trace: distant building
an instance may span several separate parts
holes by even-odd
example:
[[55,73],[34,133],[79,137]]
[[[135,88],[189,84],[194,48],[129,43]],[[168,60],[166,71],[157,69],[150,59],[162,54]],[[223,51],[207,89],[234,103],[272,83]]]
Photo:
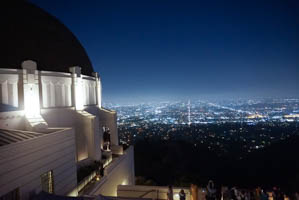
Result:
[[[100,77],[93,69],[90,61],[84,49],[76,38],[66,27],[53,17],[37,7],[27,2],[17,1],[1,5],[1,27],[0,40],[1,44],[0,77],[0,199],[29,199],[42,191],[59,195],[77,196],[79,194],[116,196],[117,185],[134,185],[134,158],[132,146],[125,151],[119,144],[116,119],[116,112],[102,108],[102,90]],[[94,170],[79,182],[76,176],[86,169],[90,169],[92,165]],[[102,166],[103,176],[99,179],[98,170]]]

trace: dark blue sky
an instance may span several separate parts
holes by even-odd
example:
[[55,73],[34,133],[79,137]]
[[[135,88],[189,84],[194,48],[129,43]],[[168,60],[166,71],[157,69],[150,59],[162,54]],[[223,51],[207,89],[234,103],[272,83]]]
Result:
[[105,1],[77,1],[73,0],[65,1],[58,0],[54,1],[32,0],[32,2],[58,18],[78,37],[88,54],[96,71],[100,73],[102,79],[104,99],[109,100],[126,99],[164,98],[171,97],[230,96],[237,97],[298,96],[299,92],[299,2],[295,0],[291,1],[285,0],[278,1],[274,0],[222,1],[191,1],[143,0],[133,1],[117,0]]

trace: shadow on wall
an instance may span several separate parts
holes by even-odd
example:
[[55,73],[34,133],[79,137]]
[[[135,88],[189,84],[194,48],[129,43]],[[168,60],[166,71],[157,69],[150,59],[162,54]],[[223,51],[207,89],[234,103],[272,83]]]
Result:
[[[6,104],[0,104],[0,111],[3,112],[15,111],[20,110],[18,109],[20,108],[16,107]],[[1,93],[1,88],[0,90],[0,95]],[[1,100],[1,95],[0,98]]]

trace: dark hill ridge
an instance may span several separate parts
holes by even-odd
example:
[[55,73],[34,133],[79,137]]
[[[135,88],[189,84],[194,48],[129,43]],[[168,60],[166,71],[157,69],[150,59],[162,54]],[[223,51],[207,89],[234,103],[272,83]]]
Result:
[[25,1],[7,1],[1,4],[0,10],[1,14],[0,21],[1,26],[0,37],[1,68],[20,68],[21,62],[30,59],[36,61],[38,64],[38,69],[41,70],[65,72],[69,72],[69,67],[74,66],[80,66],[82,69],[82,74],[89,75],[93,72],[92,65],[84,49],[78,40],[65,25],[55,18],[41,9]]
[[299,190],[299,161],[298,157],[299,151],[299,136],[293,136],[286,140],[272,145],[269,147],[253,153],[242,163],[244,171],[247,175],[248,180],[251,180],[252,184],[254,184],[254,179],[259,181],[255,184],[259,183],[268,187],[279,186],[283,187],[286,190]]
[[260,186],[266,189],[270,189],[274,186],[280,187],[285,191],[294,191],[299,189],[299,161],[298,157],[299,149],[299,136],[294,136],[286,140],[275,143],[268,147],[252,153],[246,158],[241,160],[234,156],[219,157],[202,145],[195,147],[191,143],[182,141],[159,141],[155,140],[149,141],[137,141],[135,148],[135,162],[136,176],[140,177],[136,181],[146,178],[139,184],[146,184],[152,182],[159,185],[166,185],[173,184],[177,186],[189,186],[191,182],[205,187],[209,179],[213,179],[218,187],[222,185],[233,186],[244,188],[254,188]]

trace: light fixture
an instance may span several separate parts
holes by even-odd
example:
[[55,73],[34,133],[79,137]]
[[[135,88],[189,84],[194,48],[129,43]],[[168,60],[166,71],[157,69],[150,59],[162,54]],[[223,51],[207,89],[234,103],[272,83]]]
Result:
[[40,108],[38,90],[38,86],[34,84],[26,84],[26,86],[24,89],[24,105],[25,115],[30,118],[32,118],[36,117],[40,115]]

